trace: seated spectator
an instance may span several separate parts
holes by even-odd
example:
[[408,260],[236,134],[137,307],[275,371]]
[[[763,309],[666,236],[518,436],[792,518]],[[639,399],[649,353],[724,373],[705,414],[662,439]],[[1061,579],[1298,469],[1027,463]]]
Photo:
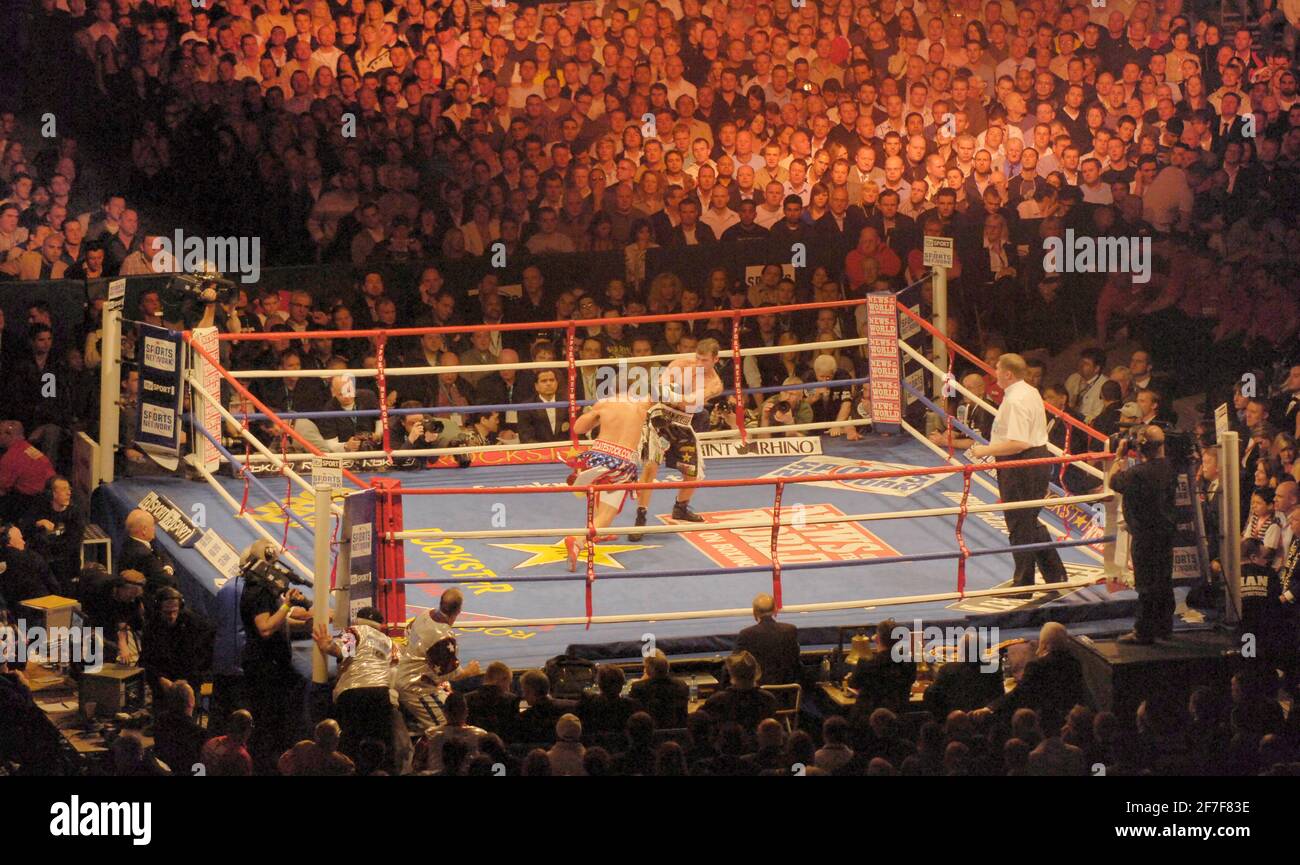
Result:
[[151,599],[151,612],[146,621],[142,642],[140,664],[145,669],[147,681],[156,700],[176,685],[183,682],[198,689],[211,669],[213,653],[214,630],[203,617],[188,608],[180,591],[164,586]]
[[737,637],[736,650],[750,652],[763,671],[761,684],[765,685],[797,683],[801,680],[800,652],[797,628],[793,625],[776,621],[775,601],[769,594],[759,594],[753,600],[753,614],[756,624],[742,630]]
[[253,728],[253,718],[247,710],[241,709],[232,712],[226,725],[226,734],[209,739],[203,746],[200,759],[206,774],[213,777],[240,776],[250,776],[253,772],[253,763],[247,747]]
[[654,774],[656,756],[653,742],[655,727],[653,719],[646,712],[636,712],[629,718],[625,729],[626,741],[626,749],[614,761],[613,772],[618,775],[629,776],[641,775],[646,776]]
[[841,716],[830,716],[822,725],[823,747],[816,752],[814,762],[817,767],[829,772],[833,772],[853,759],[854,751],[847,743],[849,732],[849,725],[846,719]]
[[576,708],[574,702],[552,698],[549,693],[550,683],[544,673],[534,670],[524,674],[520,681],[523,702],[526,706],[517,718],[513,741],[525,743],[545,743],[549,745],[554,741],[555,725],[560,716]]
[[730,655],[725,662],[730,681],[729,687],[715,693],[708,698],[701,710],[709,712],[720,723],[733,722],[739,724],[744,730],[756,730],[760,721],[774,717],[778,707],[777,699],[771,694],[758,688],[757,684],[762,672],[753,656],[748,652],[741,651]]
[[749,767],[752,774],[776,773],[781,775],[792,774],[791,766],[785,748],[785,731],[781,724],[773,718],[766,718],[757,725],[755,738],[757,746],[757,751],[742,758]]
[[17,521],[33,510],[46,484],[56,473],[49,459],[40,449],[29,443],[25,437],[22,423],[15,420],[0,422],[0,450],[3,454],[0,458],[0,518]]
[[991,659],[994,663],[988,664],[980,657],[978,639],[973,631],[968,633],[959,659],[942,664],[932,683],[926,689],[924,695],[924,707],[935,717],[946,717],[953,710],[969,711],[982,707],[1003,694],[1003,679],[1000,667],[995,658]]
[[658,777],[685,777],[691,774],[688,768],[685,752],[679,743],[670,740],[661,743],[656,750],[655,770],[654,774]]
[[60,587],[50,571],[47,563],[39,556],[27,550],[21,530],[17,526],[4,522],[0,526],[0,563],[4,566],[0,573],[0,599],[4,600],[14,620],[25,615],[21,604],[25,601],[58,594]]
[[169,772],[145,746],[140,733],[133,731],[125,731],[115,739],[110,748],[112,756],[112,774],[119,778],[167,776]]
[[288,776],[328,776],[351,775],[356,768],[350,759],[337,751],[341,732],[338,723],[332,719],[324,719],[316,725],[312,739],[302,740],[280,755],[277,766],[279,773]]
[[[468,723],[468,708],[465,696],[457,692],[451,692],[443,706],[447,722],[428,729],[416,746],[413,767],[416,772],[431,774],[456,774],[464,760],[478,754],[478,743],[487,732]],[[451,742],[459,743],[465,749],[461,761],[452,765],[444,764],[444,747]]]
[[[896,713],[905,712],[909,704],[912,685],[916,677],[916,665],[913,660],[896,660],[895,645],[913,639],[910,632],[890,619],[877,624],[875,639],[875,650],[869,658],[859,660],[847,683],[849,688],[858,694],[852,714],[867,717],[877,708],[887,708]],[[910,652],[902,657],[910,659]]]
[[194,766],[200,762],[202,748],[204,743],[203,730],[193,716],[195,708],[195,691],[187,682],[178,682],[165,692],[161,700],[155,699],[156,713],[154,723],[155,755],[176,775],[194,775]]
[[513,738],[515,723],[519,716],[520,697],[511,691],[512,673],[507,665],[499,661],[494,661],[486,668],[481,686],[467,695],[468,722],[486,731],[507,738]]
[[641,709],[652,717],[658,729],[675,729],[685,727],[688,715],[690,690],[685,682],[671,675],[670,661],[662,651],[657,649],[643,658],[643,677],[632,683],[628,697]]
[[555,735],[555,744],[546,752],[551,765],[551,774],[558,776],[582,776],[586,774],[583,764],[586,750],[582,743],[584,729],[582,723],[576,715],[566,713],[556,722]]
[[1048,622],[1040,631],[1036,657],[1028,662],[1021,680],[1012,692],[993,701],[989,706],[999,715],[1010,716],[1018,709],[1031,708],[1041,717],[1043,729],[1054,734],[1062,726],[1069,711],[1077,704],[1090,705],[1091,700],[1084,683],[1081,666],[1069,649],[1070,636],[1064,625],[1057,622]]
[[71,483],[64,477],[54,476],[47,482],[45,491],[30,512],[25,515],[22,524],[24,537],[28,539],[32,550],[46,560],[64,596],[75,597],[78,573],[80,568],[81,549],[86,523],[79,508],[74,504]]
[[144,574],[147,584],[147,592],[151,594],[164,586],[175,588],[179,585],[171,558],[160,546],[156,538],[156,521],[152,515],[142,509],[135,509],[128,514],[125,523],[127,537],[118,553],[116,560],[120,568],[134,570]]
[[589,741],[605,741],[607,736],[621,735],[627,720],[638,708],[637,702],[621,695],[626,682],[622,668],[612,664],[606,664],[599,667],[596,674],[598,694],[584,693],[579,701],[577,713],[582,722],[582,730]]

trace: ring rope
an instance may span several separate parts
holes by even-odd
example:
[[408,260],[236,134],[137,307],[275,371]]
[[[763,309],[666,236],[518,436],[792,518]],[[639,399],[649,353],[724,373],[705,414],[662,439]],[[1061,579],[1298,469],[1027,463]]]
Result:
[[[440,366],[406,366],[390,367],[387,372],[388,377],[423,376],[444,373],[481,373],[485,371],[513,370],[517,371],[554,369],[559,361],[527,361],[505,364],[463,364]],[[733,348],[719,351],[719,359],[779,354],[813,351],[828,348],[845,348],[867,345],[867,338],[849,338],[816,342],[742,348]],[[608,357],[574,360],[577,367],[621,366],[635,366],[649,364],[666,364],[678,359],[691,357],[690,353],[674,353],[633,358],[618,358]],[[377,378],[377,369],[366,367],[318,370],[294,370],[294,376],[300,378],[330,378],[340,375],[350,375],[356,378]],[[229,371],[233,377],[243,380],[274,379],[285,376],[284,370],[249,369]],[[378,332],[372,331],[352,331],[349,338],[356,338]],[[392,337],[393,331],[383,331]]]
[[781,565],[779,555],[779,534],[781,526],[781,509],[784,483],[778,483],[775,488],[772,523],[771,528],[770,557],[772,564],[773,597],[776,610],[780,610],[782,606],[782,594]]
[[[239,469],[239,473],[243,480],[243,492],[238,515],[242,516],[246,511],[250,490],[250,474],[248,470],[249,461],[251,457],[251,450],[247,436],[241,436],[244,442],[245,452],[244,464]],[[248,415],[244,413],[241,423],[241,431],[247,433],[249,429],[248,424]]]
[[733,366],[733,386],[736,405],[736,422],[742,447],[748,443],[748,432],[745,427],[744,418],[744,400],[742,363],[735,359],[742,356],[740,341],[740,326],[741,318],[740,311],[734,311],[733,316],[733,323],[731,339]]
[[[284,470],[290,472],[290,476],[303,490],[310,491],[315,488],[298,474],[288,469],[287,463],[317,459],[315,454],[292,454],[285,456],[276,455],[253,435],[237,418],[208,393],[195,375],[192,372],[188,379],[192,393],[196,393],[204,400],[214,406],[222,417],[231,424],[240,425],[240,433],[246,447],[250,445],[259,452],[257,456],[248,457],[252,462],[259,463],[264,461],[277,465],[284,465]],[[239,461],[232,456],[223,448],[217,448],[233,465],[239,465]],[[342,513],[341,507],[332,504],[332,509],[338,514]],[[203,431],[210,440],[211,436],[205,428]],[[250,413],[247,417],[256,417]]]
[[[953,387],[959,392],[973,401],[978,406],[995,415],[998,408],[970,391],[958,382],[952,381]],[[941,370],[927,358],[910,346],[900,341],[899,345],[901,350],[935,374],[941,374]],[[1104,473],[1091,466],[1087,466],[1083,469],[1093,475],[1100,478],[1104,477]],[[1065,452],[1049,442],[1047,446],[1049,452],[1059,456]],[[941,410],[936,408],[931,404],[932,410]],[[1055,408],[1044,404],[1048,408]]]
[[390,466],[393,461],[392,455],[391,436],[388,414],[388,401],[385,364],[385,355],[387,340],[385,333],[381,331],[376,348],[377,381],[378,393],[379,413],[382,429],[382,446],[386,461]]
[[961,504],[956,523],[956,538],[960,553],[957,565],[957,592],[964,596],[966,580],[966,565],[971,553],[966,543],[963,529],[965,520],[968,513],[968,505],[971,488],[971,480],[974,469],[974,465],[967,465],[963,471],[963,488]]
[[[442,529],[409,529],[391,533],[387,539],[396,540],[435,538],[452,538],[458,540],[481,540],[538,537],[565,537],[582,533],[583,527],[556,527],[532,529],[501,529],[454,531]],[[678,534],[773,527],[774,518],[690,524],[676,524],[657,526],[610,526],[603,530],[608,534]],[[955,516],[961,511],[960,506],[955,505],[911,511],[893,511],[800,518],[799,523],[807,526],[904,519]],[[1049,498],[1008,503],[996,502],[971,505],[966,510],[974,514],[1100,501],[1110,498],[1110,493],[1091,493],[1062,498]],[[782,515],[780,526],[795,526],[794,518]]]
[[[949,349],[955,349],[986,374],[995,374],[995,370],[978,357],[942,333],[932,324],[895,299],[895,304],[898,309],[912,319],[935,338],[942,340]],[[1050,405],[1046,405],[1048,412],[1057,416],[1069,424],[1077,427],[1099,441],[1106,442],[1109,438],[1091,426]],[[902,348],[907,344],[900,339],[898,347]]]

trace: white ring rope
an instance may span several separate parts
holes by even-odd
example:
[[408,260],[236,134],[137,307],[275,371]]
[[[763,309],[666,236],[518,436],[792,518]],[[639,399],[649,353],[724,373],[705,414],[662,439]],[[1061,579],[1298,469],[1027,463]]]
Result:
[[[997,408],[961,385],[955,376],[949,381],[947,373],[942,370],[905,342],[900,339],[899,346],[904,352],[924,366],[963,395],[970,399],[991,415],[996,415]],[[1105,473],[1088,463],[1083,461],[1072,463],[1095,477],[1104,479]],[[1062,449],[1049,442],[1046,446],[1050,452],[1057,456],[1065,455]]]
[[[956,465],[966,465],[955,457],[949,457],[945,451],[905,421],[901,421],[902,427],[920,442],[935,452],[949,464]],[[1000,499],[1000,491],[980,473],[974,473],[971,478]],[[1058,540],[1066,538],[1065,531],[1057,528],[1040,516],[1039,523],[1044,526],[1052,537]],[[1076,547],[1087,555],[1104,563],[1104,557],[1092,549],[1090,545]],[[1061,503],[1065,499],[1046,499],[1050,504],[1044,506],[1049,507],[1053,504]],[[1102,499],[1108,499],[1112,494],[1108,492],[1095,494]],[[1070,497],[1075,499],[1080,497]]]
[[[572,528],[456,531],[437,529],[414,529],[386,533],[385,537],[391,540],[426,538],[444,538],[450,540],[468,540],[586,535],[587,526]],[[959,515],[963,510],[960,506],[802,518],[788,513],[801,505],[783,505],[780,526],[799,526]],[[607,526],[596,531],[598,535],[667,534],[773,527],[773,519],[751,520],[698,524],[678,524],[658,526]],[[1098,493],[1059,499],[1054,498],[1008,503],[981,503],[966,507],[966,513],[981,513],[1090,502],[1108,498],[1108,494]]]
[[[568,364],[566,358],[558,357],[552,361],[534,361],[505,364],[464,364],[441,366],[385,366],[385,377],[395,377],[452,373],[488,373],[506,370],[552,370]],[[328,370],[227,370],[236,379],[314,378],[329,378],[340,375],[351,375],[358,378],[376,378],[379,370],[370,368]],[[799,353],[827,348],[837,348],[864,345],[868,340],[864,338],[853,338],[810,343],[742,348],[741,357],[774,354]],[[629,366],[670,362],[674,360],[694,356],[689,353],[670,354],[620,358],[575,359],[576,367]],[[729,349],[719,351],[718,358],[730,358],[734,353]]]
[[[1097,585],[1101,581],[1095,578],[1081,578],[1057,583],[1041,583],[1030,586],[1012,586],[961,593],[955,592],[850,601],[784,605],[781,609],[782,614],[825,612],[859,609],[865,610],[888,606],[940,602],[988,597],[1023,595],[1071,590]],[[644,622],[677,621],[710,618],[752,618],[752,609],[747,607],[738,609],[611,615],[597,615],[590,617],[571,617],[493,620],[482,623],[461,622],[461,627],[523,628],[571,625],[640,623]]]
[[[241,437],[262,455],[267,462],[281,466],[288,477],[302,488],[310,492],[314,492],[314,486],[292,470],[284,459],[270,450],[253,436],[234,415],[221,405],[220,400],[214,397],[205,390],[199,377],[192,372],[187,377],[193,392],[197,393],[205,401],[215,406],[224,419],[239,429]],[[331,511],[337,515],[342,516],[343,511],[340,506],[331,504]],[[209,430],[216,438],[221,439],[220,431]],[[315,455],[305,454],[312,459],[318,459]]]

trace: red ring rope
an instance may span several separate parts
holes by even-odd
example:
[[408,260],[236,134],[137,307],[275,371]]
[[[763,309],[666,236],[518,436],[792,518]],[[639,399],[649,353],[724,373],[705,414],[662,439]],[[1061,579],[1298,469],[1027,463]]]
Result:
[[593,613],[593,596],[592,587],[595,580],[594,562],[595,542],[594,511],[596,494],[589,490],[586,495],[587,513],[586,521],[587,525],[586,558],[585,600],[587,621],[586,628],[590,630]]
[[385,332],[380,331],[376,353],[376,362],[378,397],[382,435],[382,447],[385,453],[386,464],[393,464],[391,441],[391,434],[389,426],[388,407],[386,384],[386,376],[385,355],[387,336]]
[[957,582],[957,593],[964,595],[966,576],[966,562],[970,555],[970,551],[964,539],[963,527],[968,511],[968,503],[971,487],[971,482],[974,466],[969,464],[963,468],[963,490],[961,503],[956,526],[956,538],[959,546],[960,554],[958,559]]
[[577,417],[577,405],[576,386],[577,372],[575,352],[576,334],[576,326],[571,322],[567,325],[566,346],[566,356],[568,371],[569,432],[572,445],[576,450],[578,446],[578,436],[575,428]]
[[[249,466],[251,461],[251,448],[247,436],[241,436],[244,442],[245,456],[244,464],[240,469],[240,474],[244,481],[243,493],[238,516],[242,516],[246,513],[250,490]],[[248,432],[249,428],[247,413],[245,412],[242,418],[241,427],[243,431]]]
[[782,606],[782,596],[781,567],[778,553],[782,497],[784,488],[784,482],[778,482],[775,487],[770,553],[773,569],[773,596],[775,608],[779,611]]
[[740,354],[741,348],[740,332],[741,328],[741,310],[735,310],[733,314],[732,341],[733,386],[735,394],[737,430],[741,441],[742,448],[749,442],[745,422],[745,411],[743,389],[742,385],[743,377],[742,373],[743,359]]

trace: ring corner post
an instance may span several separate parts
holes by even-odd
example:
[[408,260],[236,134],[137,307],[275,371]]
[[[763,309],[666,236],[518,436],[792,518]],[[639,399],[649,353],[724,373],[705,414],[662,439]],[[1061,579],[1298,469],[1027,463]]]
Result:
[[[313,573],[313,627],[329,625],[329,592],[331,531],[328,527],[331,515],[331,488],[327,485],[318,483],[313,486],[314,498],[314,518],[313,522],[314,548]],[[313,684],[325,684],[328,680],[328,661],[319,646],[313,646]]]
[[1220,547],[1221,568],[1227,600],[1225,622],[1236,625],[1241,620],[1240,577],[1241,568],[1240,551],[1241,525],[1240,473],[1240,437],[1237,431],[1227,430],[1219,435],[1220,461]]
[[387,478],[376,478],[372,482],[375,493],[375,529],[379,534],[378,542],[375,547],[377,558],[375,570],[376,578],[377,600],[385,622],[390,625],[406,621],[406,606],[404,584],[398,581],[405,575],[404,552],[404,540],[392,537],[391,533],[403,531],[404,524],[400,480]]
[[126,278],[110,281],[107,300],[103,307],[101,320],[102,332],[100,388],[99,454],[98,476],[101,483],[111,483],[115,477],[115,461],[119,440],[119,410],[121,367],[121,329],[126,286]]

